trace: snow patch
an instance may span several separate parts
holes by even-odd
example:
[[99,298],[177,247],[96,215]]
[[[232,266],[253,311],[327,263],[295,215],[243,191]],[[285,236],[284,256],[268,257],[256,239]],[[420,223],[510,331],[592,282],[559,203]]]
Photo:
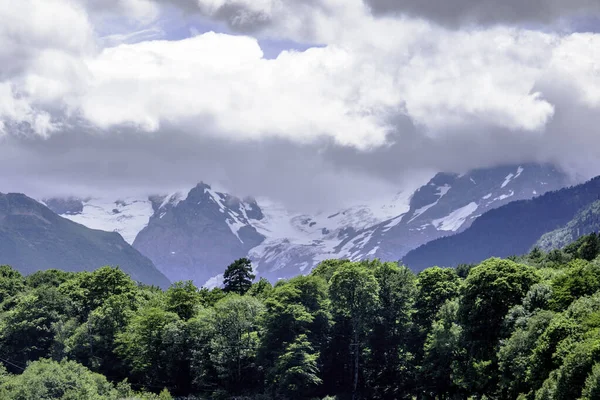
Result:
[[514,191],[511,190],[509,193],[510,194],[504,194],[494,199],[494,201],[501,201],[511,197],[514,196]]
[[482,199],[486,200],[490,198],[491,198],[492,194],[493,193],[490,193],[482,197]]
[[223,274],[219,274],[207,280],[203,286],[204,287],[208,289],[213,289],[220,286],[222,284],[223,278]]
[[133,244],[138,233],[147,226],[150,218],[154,212],[151,201],[148,199],[142,200],[134,198],[127,198],[115,201],[104,198],[95,198],[84,201],[82,213],[75,215],[61,215],[63,217],[92,229],[100,230],[119,233],[128,244]]
[[501,187],[502,188],[506,187],[511,181],[513,179],[515,175],[511,173],[508,175],[507,175]]
[[510,173],[510,174],[506,176],[505,180],[501,186],[501,188],[503,188],[507,186],[511,181],[517,178],[521,175],[524,170],[524,168],[520,166],[519,166],[516,172],[516,174]]
[[460,228],[467,218],[477,210],[478,204],[474,202],[469,203],[469,204],[454,211],[445,217],[438,219],[432,221],[432,223],[438,230],[449,231],[456,231]]

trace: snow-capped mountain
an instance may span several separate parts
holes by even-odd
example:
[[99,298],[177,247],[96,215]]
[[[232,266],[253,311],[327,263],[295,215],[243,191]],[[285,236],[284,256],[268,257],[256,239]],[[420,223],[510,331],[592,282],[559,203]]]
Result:
[[506,166],[487,169],[478,169],[462,175],[442,173],[438,174],[426,185],[417,190],[411,199],[409,212],[360,232],[345,245],[350,246],[356,255],[352,254],[350,259],[357,259],[366,254],[385,260],[399,260],[409,251],[434,239],[460,232],[469,227],[476,218],[488,211],[513,201],[532,198],[568,185],[570,181],[566,175],[554,167],[547,165],[528,164],[519,166]]
[[398,260],[409,251],[431,240],[465,230],[480,214],[514,200],[527,199],[566,186],[569,182],[564,174],[551,166],[530,164],[475,170],[463,175],[440,173],[420,187],[406,187],[392,199],[376,199],[368,204],[312,215],[292,214],[283,206],[265,198],[241,199],[215,190],[203,182],[190,191],[146,198],[111,201],[99,199],[46,200],[47,205],[65,217],[93,228],[120,232],[138,250],[149,258],[172,281],[193,279],[197,285],[221,283],[219,275],[232,260],[246,256],[251,258],[258,274],[273,280],[308,272],[320,261],[330,258],[348,258],[354,260],[377,257],[386,260]]

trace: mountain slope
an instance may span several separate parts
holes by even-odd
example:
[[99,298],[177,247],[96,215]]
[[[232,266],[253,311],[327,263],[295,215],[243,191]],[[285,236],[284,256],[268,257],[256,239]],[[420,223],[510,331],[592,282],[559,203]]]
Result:
[[157,270],[151,261],[125,242],[119,234],[90,229],[61,217],[42,204],[22,194],[0,194],[0,264],[9,264],[26,275],[39,270],[54,268],[70,271],[92,270],[105,265],[118,266],[135,280],[164,287],[169,286],[169,280]]
[[572,220],[563,227],[544,234],[534,245],[546,251],[562,248],[575,241],[582,236],[587,235],[591,233],[600,231],[600,201],[596,201],[578,212]]
[[401,218],[396,221],[387,222],[376,228],[379,232],[375,232],[367,245],[376,257],[388,260],[398,260],[410,250],[437,238],[460,232],[468,228],[476,218],[488,211],[514,201],[528,199],[552,190],[560,189],[568,184],[568,179],[565,174],[549,165],[526,164],[519,166],[503,166],[492,168],[474,170],[464,175],[446,174],[439,174],[427,185],[418,190],[411,200],[410,210]]
[[202,183],[191,190],[185,199],[175,204],[167,202],[158,206],[148,224],[137,236],[134,242],[134,247],[154,261],[157,267],[174,281],[194,279],[200,285],[223,270],[235,259],[246,256],[251,249],[261,243],[265,238],[248,222],[252,219],[259,220],[263,218],[262,212],[254,200],[241,201],[232,196],[214,191],[209,185]]
[[470,228],[459,234],[435,240],[409,252],[401,261],[413,270],[421,270],[430,266],[455,266],[461,263],[476,263],[493,256],[504,257],[528,252],[543,234],[562,227],[574,218],[577,212],[600,198],[600,176],[584,184],[549,193],[531,200],[513,202],[502,207],[488,212],[476,219]]

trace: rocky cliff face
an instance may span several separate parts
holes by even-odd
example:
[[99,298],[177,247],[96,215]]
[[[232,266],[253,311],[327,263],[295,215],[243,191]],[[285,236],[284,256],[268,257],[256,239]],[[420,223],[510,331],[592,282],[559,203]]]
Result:
[[137,236],[133,246],[154,261],[158,268],[167,273],[174,281],[191,279],[203,283],[226,268],[234,259],[246,256],[250,250],[266,239],[254,227],[251,222],[263,219],[262,212],[254,200],[242,201],[232,196],[214,191],[209,185],[200,184],[189,192],[186,198],[175,205],[169,202],[156,209],[148,224]]

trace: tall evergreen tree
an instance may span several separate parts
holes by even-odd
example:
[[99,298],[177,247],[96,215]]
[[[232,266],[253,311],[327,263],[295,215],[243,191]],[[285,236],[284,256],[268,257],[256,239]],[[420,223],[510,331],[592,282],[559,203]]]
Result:
[[247,258],[241,258],[229,265],[226,270],[223,277],[224,291],[229,293],[230,292],[236,293],[243,296],[251,287],[255,276],[252,270],[251,261]]

